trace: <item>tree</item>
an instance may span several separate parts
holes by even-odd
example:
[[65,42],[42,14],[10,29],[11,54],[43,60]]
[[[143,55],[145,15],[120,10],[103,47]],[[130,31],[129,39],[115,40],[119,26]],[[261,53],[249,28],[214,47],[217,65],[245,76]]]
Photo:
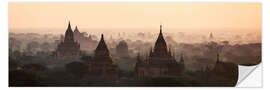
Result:
[[92,59],[92,57],[90,56],[84,55],[82,56],[81,56],[80,60],[83,61],[83,62],[88,64]]
[[32,54],[36,52],[38,49],[40,45],[38,42],[34,41],[30,42],[27,44],[26,50],[30,53]]
[[79,62],[75,62],[77,61],[73,62],[72,62],[65,65],[66,71],[72,74],[80,77],[84,75],[88,72],[88,66],[86,64]]
[[9,86],[40,86],[40,80],[39,76],[35,73],[30,71],[28,71],[24,69],[20,70],[9,71]]

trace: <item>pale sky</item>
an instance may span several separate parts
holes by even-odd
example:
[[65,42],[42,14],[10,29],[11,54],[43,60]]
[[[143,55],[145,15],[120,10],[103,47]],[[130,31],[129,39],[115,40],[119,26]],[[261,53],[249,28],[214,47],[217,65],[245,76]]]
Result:
[[261,3],[165,3],[161,3],[9,3],[8,13],[9,19],[9,29],[22,29],[26,30],[30,28],[32,29],[53,28],[61,28],[55,31],[63,29],[65,30],[69,19],[74,29],[76,24],[80,28],[89,28],[112,29],[117,30],[117,28],[126,29],[135,29],[139,30],[141,28],[148,29],[158,29],[160,23],[164,24],[164,28],[168,28],[168,31],[179,30],[179,29],[194,30],[201,31],[205,29],[226,30],[243,30],[250,31],[261,32],[262,14]]

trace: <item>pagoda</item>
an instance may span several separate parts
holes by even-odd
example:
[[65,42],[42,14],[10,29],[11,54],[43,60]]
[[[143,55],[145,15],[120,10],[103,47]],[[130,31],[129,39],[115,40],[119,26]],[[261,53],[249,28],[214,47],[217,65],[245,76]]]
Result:
[[68,27],[65,33],[64,39],[60,41],[61,42],[57,45],[56,54],[56,58],[59,59],[79,59],[80,57],[80,45],[79,43],[74,41],[74,37],[73,32],[71,28],[70,22],[69,21]]
[[180,58],[182,58],[181,62],[177,62],[175,58],[172,54],[171,49],[168,49],[167,46],[166,42],[163,36],[162,29],[162,25],[160,25],[160,32],[157,39],[155,43],[154,49],[152,51],[152,48],[150,49],[149,56],[144,60],[141,59],[140,56],[137,56],[137,62],[135,66],[135,77],[138,79],[152,78],[163,77],[176,77],[180,76],[183,72],[184,68],[184,64],[183,57]]
[[93,77],[100,78],[104,80],[117,81],[119,80],[119,69],[117,65],[115,65],[113,61],[108,48],[104,40],[104,37],[102,33],[101,38],[97,47],[94,52],[94,56],[92,60],[91,59],[89,67],[90,75]]

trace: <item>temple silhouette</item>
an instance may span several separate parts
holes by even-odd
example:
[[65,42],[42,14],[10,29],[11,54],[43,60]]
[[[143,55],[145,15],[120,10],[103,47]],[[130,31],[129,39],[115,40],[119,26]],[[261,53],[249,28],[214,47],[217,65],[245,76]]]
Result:
[[[193,77],[191,78],[198,78],[191,82],[193,83],[188,82],[187,78],[183,79],[185,76],[185,66],[184,55],[185,54],[181,53],[180,60],[176,60],[175,55],[171,49],[172,48],[168,48],[166,41],[164,38],[162,30],[162,25],[160,25],[160,31],[156,41],[153,50],[151,46],[148,56],[144,58],[138,53],[136,60],[137,61],[134,67],[133,76],[134,80],[131,85],[131,86],[143,83],[148,80],[153,83],[142,84],[143,87],[148,85],[153,86],[157,85],[160,86],[170,86],[170,84],[178,86],[235,86],[237,82],[238,78],[238,68],[237,64],[227,62],[223,62],[220,58],[219,54],[217,51],[216,62],[213,68],[205,67],[207,69],[197,72],[202,75]],[[113,59],[108,48],[104,39],[104,35],[102,33],[100,40],[95,50],[93,56],[87,65],[88,68],[87,75],[92,78],[105,81],[113,82],[114,84],[120,80],[120,70],[118,66]],[[68,27],[65,33],[65,36],[62,36],[63,40],[58,44],[56,51],[56,57],[59,59],[79,59],[81,56],[80,45],[79,41],[83,40],[81,36],[84,36],[78,31],[77,25],[73,33],[70,23],[69,21]],[[118,56],[123,57],[128,57],[128,47],[126,41],[121,41],[116,47]],[[164,80],[159,82],[170,82],[172,83],[153,84],[154,81],[150,80],[159,79],[163,78],[177,79],[182,78],[182,81],[174,81],[176,80],[170,81]],[[213,37],[212,32],[210,35],[210,39],[214,38]],[[86,40],[91,39],[90,35]],[[144,82],[135,82],[138,80]],[[90,42],[89,40],[84,42]],[[126,84],[122,84],[123,86]]]
[[60,41],[61,42],[57,45],[56,54],[56,58],[59,59],[79,59],[80,57],[80,44],[74,40],[74,34],[71,27],[70,23],[69,21],[68,27],[65,33],[64,39]]
[[137,62],[135,68],[135,77],[138,79],[156,78],[159,77],[177,77],[181,75],[183,73],[184,69],[184,65],[183,56],[180,58],[182,58],[181,62],[177,62],[175,58],[176,57],[172,55],[171,49],[168,49],[167,46],[165,39],[163,38],[162,29],[162,25],[160,25],[160,32],[155,44],[154,49],[155,50],[150,49],[149,55],[145,60],[141,60],[139,55],[138,54]]
[[128,45],[127,44],[125,40],[121,40],[123,41],[120,41],[118,45],[116,46],[116,50],[117,56],[122,57],[122,58],[129,57]]
[[74,32],[74,40],[80,44],[80,49],[83,50],[89,50],[89,48],[96,48],[94,47],[97,43],[97,41],[92,39],[92,37],[90,33],[89,35],[85,32],[80,32],[77,26],[76,25]]
[[233,63],[228,62],[224,62],[220,60],[220,57],[218,52],[216,57],[217,57],[215,65],[213,69],[211,70],[210,71],[206,81],[208,81],[208,83],[206,84],[213,86],[235,86],[237,84],[238,78],[238,65]]
[[119,80],[119,69],[117,65],[115,65],[112,59],[108,48],[105,42],[103,34],[102,33],[101,38],[97,47],[94,52],[94,55],[93,60],[90,61],[89,68],[89,72],[90,76],[106,80],[109,80],[114,82]]

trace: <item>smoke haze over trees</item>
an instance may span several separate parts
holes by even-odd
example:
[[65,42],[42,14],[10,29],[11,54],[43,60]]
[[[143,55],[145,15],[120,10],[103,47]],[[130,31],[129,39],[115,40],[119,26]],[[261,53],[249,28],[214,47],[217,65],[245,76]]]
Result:
[[[91,60],[93,55],[93,51],[95,48],[84,49],[82,57],[78,60],[58,60],[54,58],[55,50],[61,35],[59,34],[50,34],[28,33],[15,33],[9,32],[9,64],[10,75],[17,75],[15,74],[23,75],[27,77],[36,77],[30,79],[30,86],[36,82],[44,82],[39,85],[61,85],[78,85],[78,81],[83,83],[81,85],[90,84],[87,80],[95,80],[95,79],[84,76],[85,70],[83,69]],[[196,72],[207,68],[211,68],[215,65],[216,59],[216,53],[219,52],[220,54],[220,60],[225,62],[232,63],[249,66],[259,64],[261,61],[261,42],[260,37],[253,34],[246,33],[240,34],[213,34],[213,39],[209,39],[209,34],[187,34],[183,32],[175,33],[168,33],[164,32],[165,39],[168,45],[168,48],[171,48],[172,54],[176,56],[176,60],[179,61],[180,59],[180,55],[183,54],[184,56],[186,71]],[[133,72],[137,54],[140,53],[143,59],[148,56],[150,48],[154,46],[154,42],[157,36],[157,33],[143,32],[134,33],[118,32],[113,33],[105,33],[106,37],[105,38],[107,44],[114,61],[120,68],[121,76],[120,80],[129,80],[133,78]],[[122,57],[117,55],[117,48],[115,47],[122,48],[117,45],[123,40],[127,43],[128,49],[128,53],[129,57]],[[17,77],[19,78],[10,78],[10,85],[14,85],[21,86],[17,83],[13,84],[13,79],[24,81],[23,78]],[[92,39],[98,41],[99,33],[91,33]],[[66,82],[70,84],[61,84],[61,82]],[[98,44],[93,44],[94,48]],[[56,83],[48,83],[52,81]],[[82,81],[86,80],[84,83]]]

